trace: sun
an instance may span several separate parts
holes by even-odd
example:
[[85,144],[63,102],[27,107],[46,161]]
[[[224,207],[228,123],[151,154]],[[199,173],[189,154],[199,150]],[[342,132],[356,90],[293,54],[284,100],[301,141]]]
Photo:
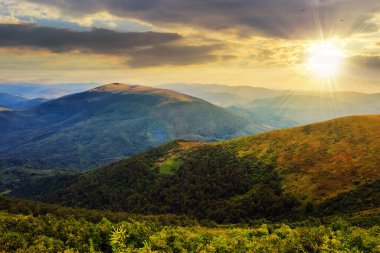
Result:
[[321,78],[332,78],[338,74],[340,70],[342,63],[343,57],[343,53],[342,49],[338,47],[335,43],[331,42],[320,42],[322,43],[314,44],[310,45],[308,49],[308,56],[307,67],[316,77]]

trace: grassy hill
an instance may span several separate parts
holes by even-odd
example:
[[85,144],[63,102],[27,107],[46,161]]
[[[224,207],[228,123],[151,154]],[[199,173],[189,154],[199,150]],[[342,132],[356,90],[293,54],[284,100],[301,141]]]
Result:
[[352,189],[356,185],[369,184],[380,178],[380,156],[377,155],[380,150],[380,137],[378,133],[380,125],[380,116],[375,115],[371,116],[357,116],[341,118],[325,122],[284,130],[243,138],[221,144],[235,150],[241,157],[252,156],[274,163],[279,167],[279,173],[287,176],[283,181],[284,190],[288,192],[311,201],[318,201],[335,196],[340,192]]
[[327,213],[372,210],[377,210],[380,206],[379,186],[380,174],[380,137],[377,132],[380,127],[380,115],[342,118],[320,123],[221,142],[209,143],[178,141],[87,173],[42,180],[14,191],[12,195],[36,198],[65,205],[101,209],[121,210],[139,213],[176,213],[211,219],[220,222],[238,222],[242,220],[262,218],[273,219],[303,215],[322,215]]

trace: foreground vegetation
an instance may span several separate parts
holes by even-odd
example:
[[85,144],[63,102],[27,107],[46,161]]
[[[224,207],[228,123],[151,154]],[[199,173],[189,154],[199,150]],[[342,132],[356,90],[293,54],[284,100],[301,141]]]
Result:
[[68,253],[77,252],[380,252],[380,227],[372,225],[367,227],[354,226],[349,221],[338,219],[331,223],[324,223],[320,220],[310,220],[294,223],[271,223],[264,221],[256,221],[256,224],[220,225],[210,222],[203,222],[199,223],[184,216],[167,215],[155,216],[133,216],[123,213],[115,213],[82,209],[76,209],[0,197],[0,252],[64,252]]

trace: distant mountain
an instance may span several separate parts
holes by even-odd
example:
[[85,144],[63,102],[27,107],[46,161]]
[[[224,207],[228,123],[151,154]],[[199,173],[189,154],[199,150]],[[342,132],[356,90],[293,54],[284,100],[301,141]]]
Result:
[[288,128],[300,125],[300,123],[296,121],[281,116],[275,111],[271,113],[258,111],[253,110],[240,107],[228,107],[227,109],[232,112],[240,116],[245,118],[254,123],[249,126],[249,127],[253,133],[260,133],[267,132],[273,130]]
[[11,107],[13,105],[18,103],[27,101],[28,99],[25,98],[20,96],[16,96],[11,94],[1,92],[0,95],[0,105],[7,107]]
[[116,163],[82,174],[48,178],[15,190],[12,195],[36,198],[65,205],[101,209],[122,210],[139,213],[177,213],[191,215],[199,218],[215,220],[219,222],[237,222],[245,219],[272,218],[304,214],[318,214],[345,213],[369,210],[378,213],[380,206],[380,141],[379,137],[380,115],[341,118],[325,122],[210,144],[205,143],[178,141]]
[[85,91],[92,88],[99,86],[99,84],[93,83],[83,83],[74,84],[76,83],[68,84],[40,84],[18,83],[14,83],[10,84],[4,83],[0,83],[0,88],[1,92],[7,93],[18,96],[24,97],[28,99],[34,99],[39,98],[48,99],[52,99],[60,97],[67,95]]
[[354,115],[373,114],[380,113],[380,93],[368,94],[349,92],[336,92],[329,94],[325,93],[319,94],[312,94],[308,93],[299,95],[295,94],[286,96],[282,96],[271,98],[259,99],[253,100],[248,111],[258,113],[268,113],[294,120],[303,124],[311,123],[339,117]]
[[301,124],[307,124],[345,116],[369,114],[376,114],[380,113],[380,93],[368,94],[356,92],[327,92],[298,91],[284,90],[276,90],[257,87],[243,86],[207,85],[190,84],[174,84],[161,86],[180,92],[198,97],[223,107],[231,107],[238,108],[256,115],[267,115],[280,117],[286,119],[292,120]]
[[0,158],[29,159],[42,160],[54,164],[59,168],[87,168],[95,165],[108,163],[146,150],[175,139],[187,139],[205,141],[212,141],[228,139],[246,134],[252,133],[250,120],[197,98],[178,93],[173,91],[142,86],[127,85],[114,83],[46,102],[28,111],[13,111],[0,113],[0,131],[1,135],[0,150]]
[[11,105],[11,108],[14,109],[18,110],[29,109],[37,106],[48,101],[49,100],[41,98],[37,98],[35,99],[29,99],[25,101],[19,102]]
[[13,95],[6,93],[0,93],[0,105],[13,109],[19,109],[17,110],[23,109],[27,109],[41,104],[47,101],[46,99],[40,99],[42,98],[34,99],[29,99],[22,97]]
[[248,106],[255,99],[269,98],[283,95],[290,94],[292,91],[284,90],[280,90],[268,89],[260,87],[244,86],[231,86],[225,85],[203,84],[165,84],[158,87],[169,89],[180,92],[200,98],[215,104],[223,107],[236,106]]

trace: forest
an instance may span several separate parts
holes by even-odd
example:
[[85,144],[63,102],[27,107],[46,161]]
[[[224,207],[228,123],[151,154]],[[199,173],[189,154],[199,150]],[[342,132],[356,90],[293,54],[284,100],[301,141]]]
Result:
[[34,253],[63,252],[67,253],[82,252],[206,252],[323,252],[380,252],[380,227],[372,223],[361,224],[352,219],[330,217],[330,219],[308,219],[296,222],[283,222],[273,223],[266,220],[258,220],[251,224],[239,224],[219,225],[210,221],[196,221],[185,216],[167,215],[146,216],[71,208],[16,199],[0,197],[0,252],[27,252]]

